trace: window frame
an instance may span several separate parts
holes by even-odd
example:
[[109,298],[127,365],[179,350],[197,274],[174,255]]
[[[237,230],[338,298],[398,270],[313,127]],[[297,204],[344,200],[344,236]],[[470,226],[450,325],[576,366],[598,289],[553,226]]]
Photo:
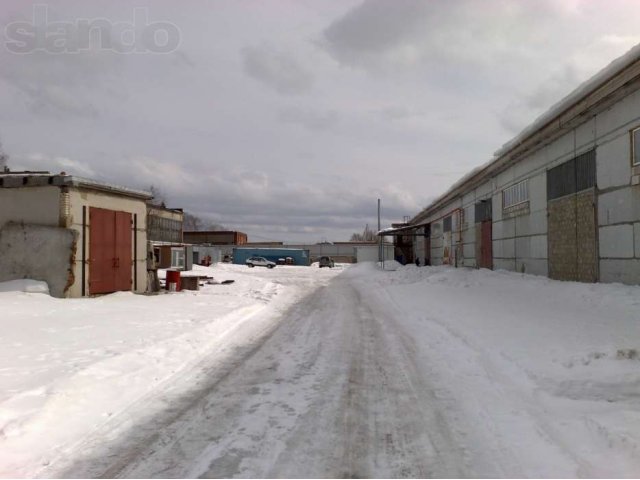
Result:
[[[640,155],[638,155],[638,160],[636,163],[636,151],[640,152],[640,126],[630,130],[631,157],[631,163],[632,167],[640,167]],[[636,135],[638,135],[638,144],[636,147]]]
[[186,258],[185,249],[181,247],[176,248],[171,248],[171,268],[178,268],[176,269],[182,268],[182,269],[186,268]]
[[[507,187],[502,190],[502,206],[503,210],[509,209],[525,203],[529,202],[530,196],[529,197],[528,178]],[[518,188],[523,185],[525,186],[524,191],[526,193],[526,197],[523,199],[516,199],[517,201],[506,206],[505,198],[510,195],[517,191]]]

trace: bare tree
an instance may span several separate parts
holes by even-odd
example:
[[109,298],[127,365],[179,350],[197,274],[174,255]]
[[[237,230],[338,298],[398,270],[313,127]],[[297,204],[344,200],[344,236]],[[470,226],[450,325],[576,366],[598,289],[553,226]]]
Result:
[[225,226],[214,222],[206,223],[202,218],[190,213],[185,211],[183,219],[183,227],[185,231],[220,231],[227,230]]
[[208,231],[224,231],[228,229],[224,226],[224,225],[216,223],[208,223],[204,229]]
[[370,229],[367,223],[363,232],[361,233],[355,233],[351,235],[350,241],[368,242],[372,242],[377,240],[376,232]]
[[5,153],[4,149],[3,148],[1,140],[0,143],[0,170],[3,171],[7,171],[8,169],[8,165],[9,155]]
[[185,211],[183,219],[183,227],[184,231],[198,231],[202,230],[203,222],[201,218],[195,215],[189,213]]
[[154,196],[149,202],[150,204],[159,206],[166,207],[166,196],[162,190],[158,187],[153,184],[149,186],[149,192]]

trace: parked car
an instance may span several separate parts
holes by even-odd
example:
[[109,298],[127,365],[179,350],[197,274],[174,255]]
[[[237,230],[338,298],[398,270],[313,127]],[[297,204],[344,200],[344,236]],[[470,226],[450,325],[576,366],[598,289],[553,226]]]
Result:
[[269,268],[274,268],[276,265],[276,263],[267,259],[263,257],[259,257],[255,256],[253,257],[247,258],[246,263],[248,267],[263,266]]
[[319,268],[326,267],[333,268],[334,266],[334,261],[331,257],[327,256],[321,256],[319,260]]

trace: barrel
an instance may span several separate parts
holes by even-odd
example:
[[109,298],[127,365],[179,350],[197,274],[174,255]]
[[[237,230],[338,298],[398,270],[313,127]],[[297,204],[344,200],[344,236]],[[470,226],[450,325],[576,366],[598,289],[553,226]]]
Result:
[[180,282],[180,270],[166,270],[166,289],[170,291],[180,291],[181,287]]

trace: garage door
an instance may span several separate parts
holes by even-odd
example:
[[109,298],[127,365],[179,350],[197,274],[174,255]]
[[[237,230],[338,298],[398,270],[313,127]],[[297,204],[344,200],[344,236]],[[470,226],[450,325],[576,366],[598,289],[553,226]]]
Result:
[[132,217],[129,213],[91,207],[90,211],[89,272],[89,294],[97,294],[131,290],[132,284],[132,232],[131,221]]
[[588,282],[596,282],[598,277],[597,264],[598,255],[597,240],[596,194],[595,189],[596,171],[595,150],[592,150],[558,166],[547,172],[548,222],[549,276],[554,279]]

